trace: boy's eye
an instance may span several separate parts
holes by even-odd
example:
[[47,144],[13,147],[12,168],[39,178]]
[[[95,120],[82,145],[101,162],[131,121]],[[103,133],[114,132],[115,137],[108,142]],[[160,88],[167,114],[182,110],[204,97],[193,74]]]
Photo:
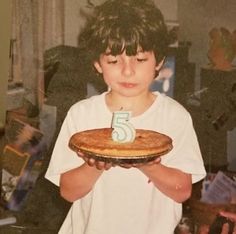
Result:
[[108,55],[107,58],[107,63],[110,64],[116,64],[118,62],[118,58],[117,57],[112,55]]
[[137,58],[138,63],[139,62],[143,62],[147,61],[147,58]]
[[117,60],[108,60],[108,64],[116,64],[117,62]]

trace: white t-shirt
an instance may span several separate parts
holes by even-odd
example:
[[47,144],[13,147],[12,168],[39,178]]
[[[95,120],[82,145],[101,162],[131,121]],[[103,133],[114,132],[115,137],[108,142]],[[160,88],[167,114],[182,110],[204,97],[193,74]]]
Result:
[[[74,202],[60,230],[59,234],[172,234],[182,215],[182,204],[176,202],[159,191],[152,183],[148,183],[148,178],[137,168],[126,169],[118,167],[114,167],[107,171],[105,171],[96,183],[92,191],[84,197]],[[169,167],[177,168],[187,173],[192,174],[192,179],[193,183],[198,181],[205,176],[205,171],[198,143],[189,113],[179,104],[175,100],[156,92],[157,98],[150,108],[140,116],[134,117],[130,120],[134,127],[152,130],[160,132],[170,136],[173,141],[173,147],[172,151],[162,157],[161,163]],[[111,126],[112,114],[108,109],[105,102],[105,93],[80,101],[72,106],[67,115],[63,124],[55,146],[47,172],[45,177],[57,185],[59,185],[60,174],[84,163],[82,159],[78,157],[76,153],[69,149],[68,145],[69,139],[75,132],[91,129],[109,127]]]

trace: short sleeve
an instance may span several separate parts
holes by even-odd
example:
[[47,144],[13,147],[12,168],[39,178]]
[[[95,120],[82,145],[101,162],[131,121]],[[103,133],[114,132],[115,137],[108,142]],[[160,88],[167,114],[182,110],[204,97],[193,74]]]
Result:
[[169,167],[177,168],[181,170],[186,173],[192,174],[192,182],[195,183],[205,177],[206,173],[199,145],[190,114],[187,112],[180,120],[177,119],[176,123],[177,127],[173,128],[170,133],[172,137],[173,143],[173,148],[171,152],[165,156],[162,157],[162,164],[166,165]]
[[72,115],[69,111],[63,123],[59,134],[54,147],[51,158],[45,177],[47,179],[56,185],[59,186],[60,176],[62,173],[74,168],[75,168],[82,164],[82,159],[78,157],[76,153],[70,149],[68,145],[70,137],[76,132],[78,131],[78,127],[73,125],[74,121],[72,121]]

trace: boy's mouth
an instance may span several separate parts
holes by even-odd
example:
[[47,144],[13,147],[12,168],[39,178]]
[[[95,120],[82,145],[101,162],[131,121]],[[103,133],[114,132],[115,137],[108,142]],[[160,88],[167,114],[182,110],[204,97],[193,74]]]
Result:
[[133,88],[137,86],[137,84],[135,83],[124,82],[120,82],[119,85],[125,88]]

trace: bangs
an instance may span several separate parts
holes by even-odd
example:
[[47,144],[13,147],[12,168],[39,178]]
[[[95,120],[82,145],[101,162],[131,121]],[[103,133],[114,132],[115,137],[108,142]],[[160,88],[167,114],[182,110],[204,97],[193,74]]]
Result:
[[107,34],[108,36],[102,40],[104,43],[104,47],[106,51],[108,49],[111,54],[115,56],[121,54],[125,51],[127,56],[131,56],[136,55],[138,51],[148,51],[152,49],[153,48],[149,48],[147,41],[148,40],[144,40],[145,37],[138,30],[134,28],[130,29],[129,27],[125,28],[114,28],[116,29],[109,31],[111,32]]

